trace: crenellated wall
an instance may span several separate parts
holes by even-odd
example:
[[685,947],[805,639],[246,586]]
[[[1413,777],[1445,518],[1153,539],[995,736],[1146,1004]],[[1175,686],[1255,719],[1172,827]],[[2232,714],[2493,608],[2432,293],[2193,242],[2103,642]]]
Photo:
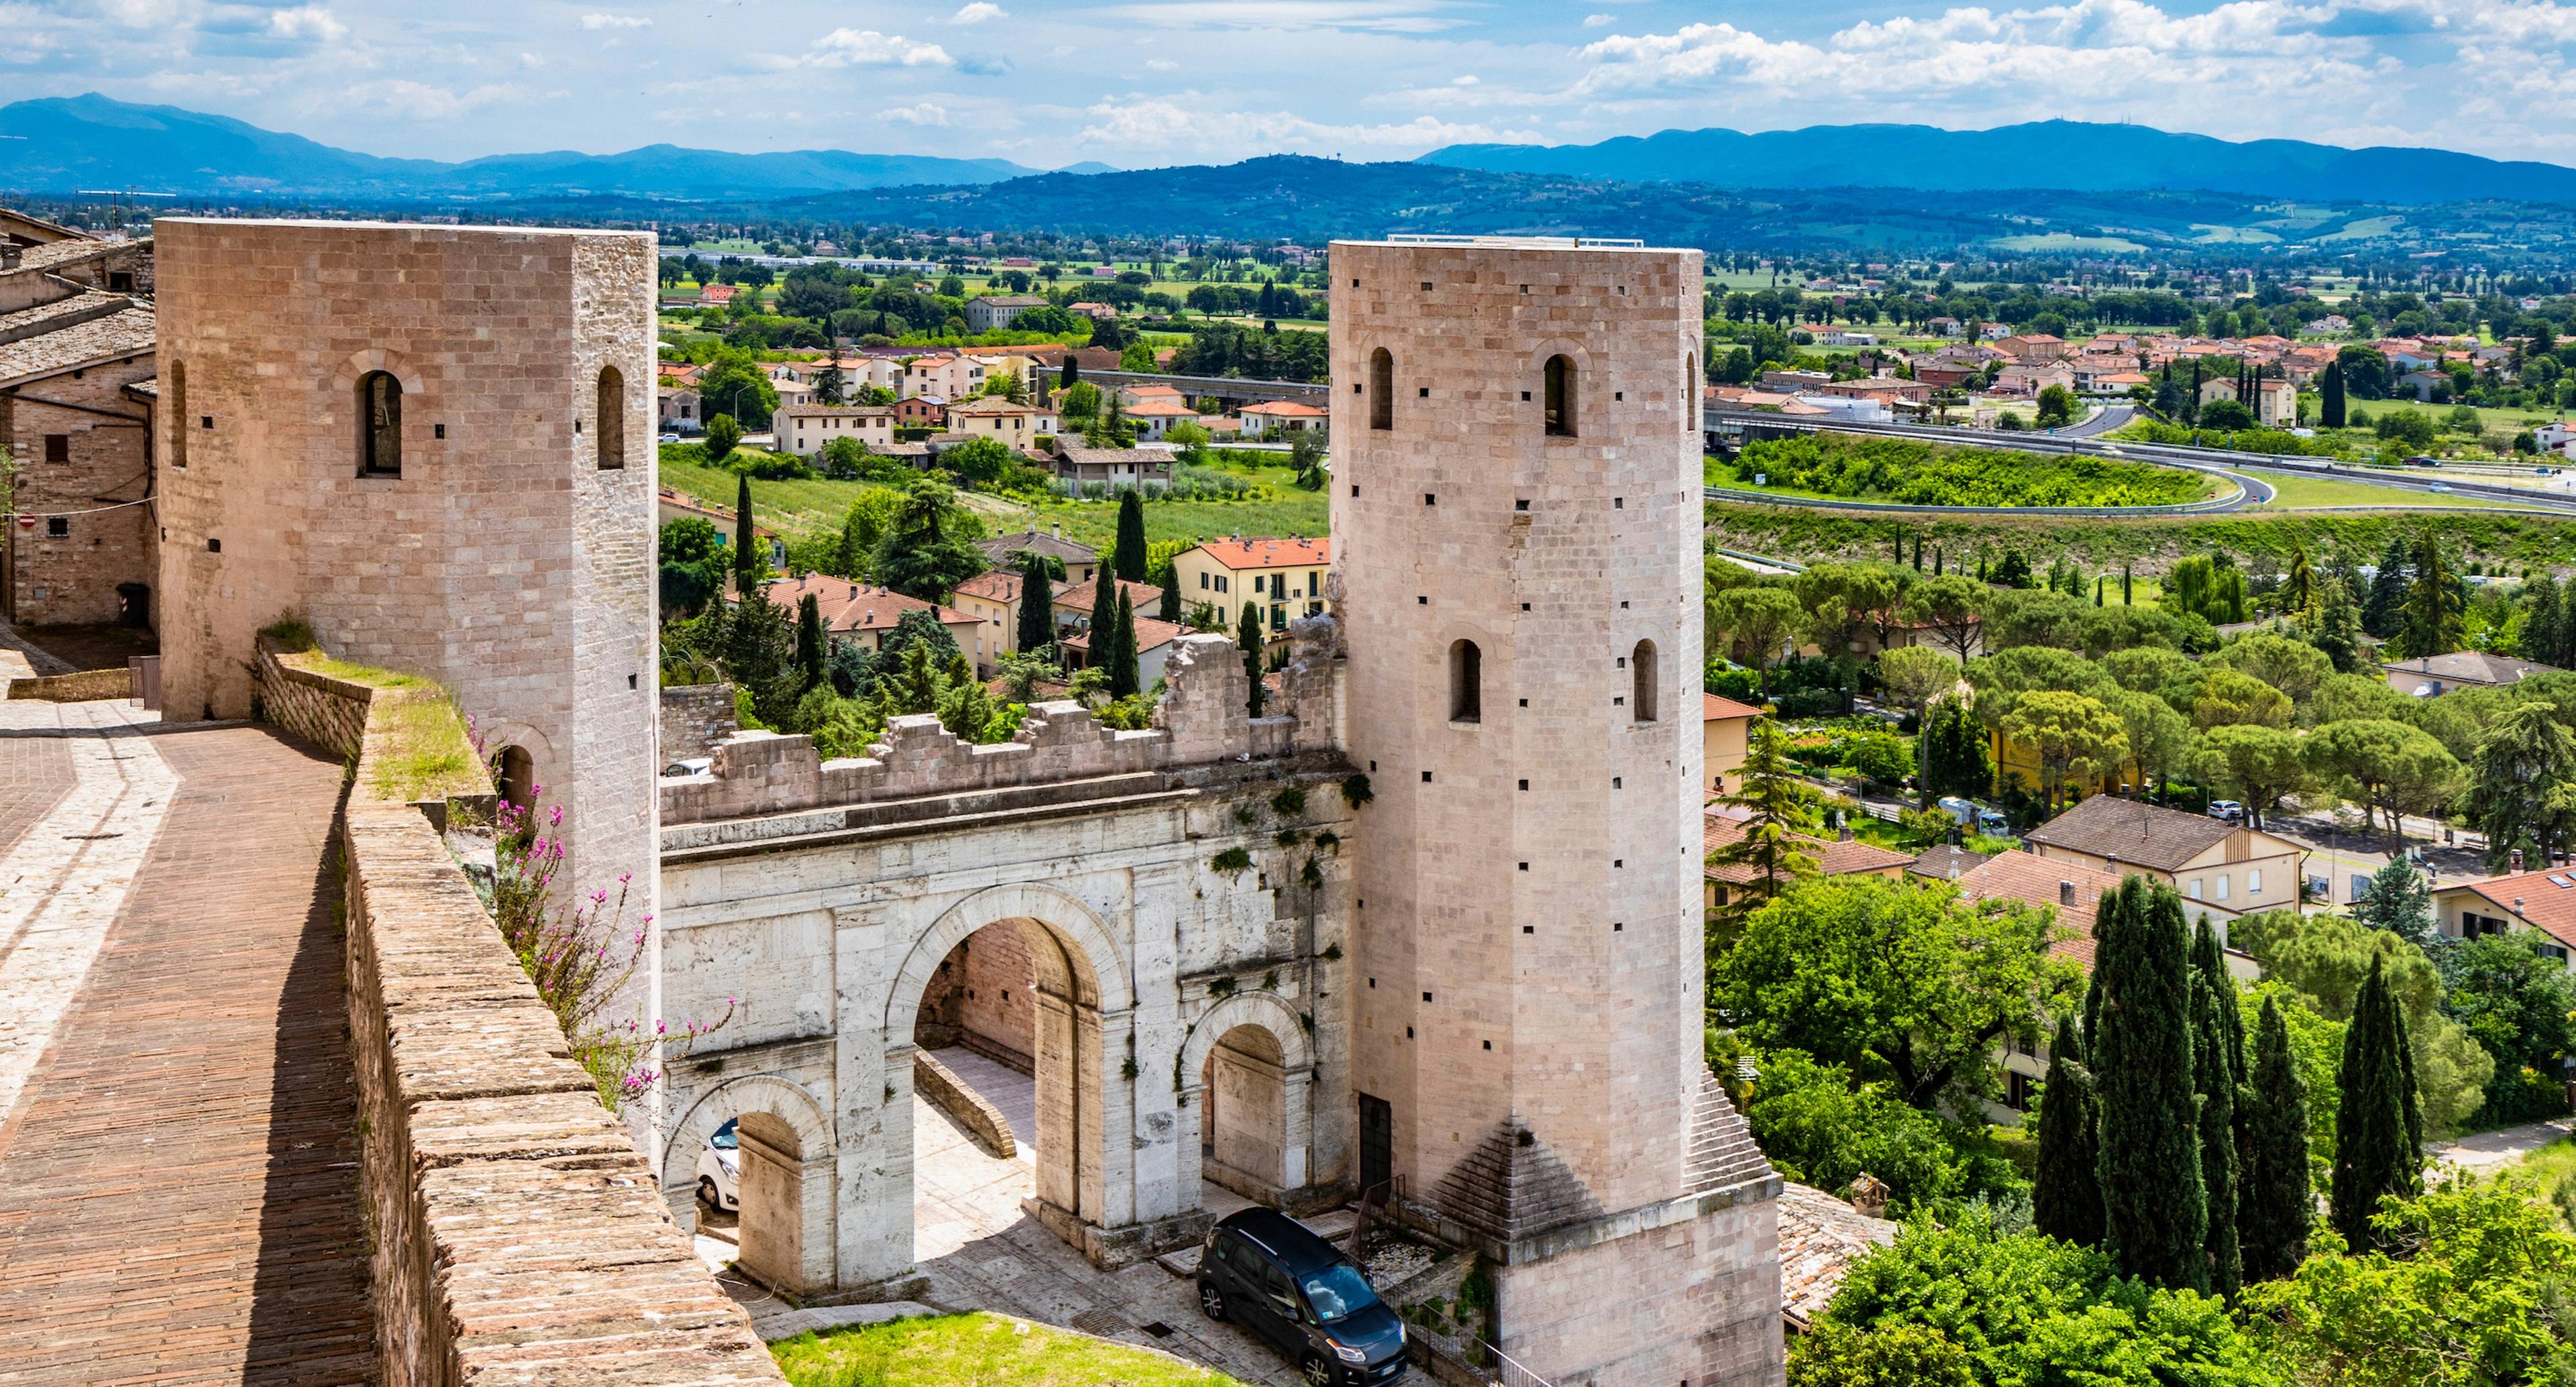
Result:
[[1333,749],[1338,743],[1339,631],[1329,616],[1299,622],[1278,716],[1249,717],[1249,680],[1234,641],[1216,634],[1185,635],[1167,665],[1167,692],[1150,731],[1117,731],[1101,726],[1086,707],[1072,700],[1033,704],[1015,740],[980,746],[955,737],[931,714],[897,717],[870,757],[823,762],[809,736],[739,731],[712,747],[710,774],[661,780],[661,821],[666,825],[732,820],[819,808],[1047,784],[1157,771],[1241,758],[1265,759]]

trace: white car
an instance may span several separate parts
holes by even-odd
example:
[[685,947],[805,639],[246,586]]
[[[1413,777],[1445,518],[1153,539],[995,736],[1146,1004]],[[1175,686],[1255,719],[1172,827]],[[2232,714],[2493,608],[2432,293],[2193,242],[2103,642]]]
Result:
[[2246,818],[2246,812],[2240,802],[2229,800],[2215,800],[2210,803],[2207,810],[2209,816],[2232,824],[2243,822]]
[[677,443],[682,441],[680,434],[673,432],[667,432],[660,435],[657,441],[661,443]]
[[712,1208],[735,1212],[740,1210],[739,1185],[738,1119],[728,1119],[707,1141],[700,1154],[697,1165],[698,1199]]

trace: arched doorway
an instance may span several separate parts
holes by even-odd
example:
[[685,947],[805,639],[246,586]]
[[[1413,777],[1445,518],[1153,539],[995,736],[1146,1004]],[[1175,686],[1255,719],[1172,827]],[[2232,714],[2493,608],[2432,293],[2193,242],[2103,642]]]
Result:
[[801,1139],[791,1124],[771,1113],[756,1111],[742,1114],[736,1124],[739,1269],[764,1285],[796,1294],[805,1290],[803,1167],[805,1160]]
[[534,765],[532,755],[523,747],[512,745],[503,747],[494,760],[496,787],[500,800],[523,812],[533,808],[534,780]]
[[754,1074],[731,1079],[702,1094],[674,1117],[663,1152],[663,1188],[681,1194],[672,1211],[698,1239],[701,1253],[717,1268],[729,1261],[744,1278],[789,1295],[813,1295],[836,1288],[835,1144],[827,1105],[804,1085],[780,1076]]
[[1288,1179],[1287,1090],[1284,1048],[1270,1031],[1260,1025],[1242,1024],[1229,1029],[1215,1040],[1201,1066],[1200,1142],[1202,1178],[1257,1202],[1274,1204],[1297,1182]]

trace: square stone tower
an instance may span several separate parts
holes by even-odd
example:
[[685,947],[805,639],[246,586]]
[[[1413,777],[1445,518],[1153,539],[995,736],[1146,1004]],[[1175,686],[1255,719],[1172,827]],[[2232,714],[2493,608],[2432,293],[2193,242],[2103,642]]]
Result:
[[1706,1069],[1702,1054],[1700,464],[1701,257],[1698,252],[1556,239],[1427,237],[1332,245],[1333,530],[1347,643],[1348,753],[1376,790],[1355,832],[1354,1086],[1359,1089],[1362,1183],[1400,1177],[1407,1197],[1496,1264],[1499,1349],[1554,1384],[1775,1384],[1783,1375],[1774,1175]]
[[652,912],[656,862],[655,238],[649,233],[338,222],[166,219],[159,224],[161,571],[164,701],[171,717],[248,717],[255,633],[285,612],[301,613],[333,656],[434,678],[452,690],[519,791],[567,808],[571,889],[588,892],[633,873],[627,920]]

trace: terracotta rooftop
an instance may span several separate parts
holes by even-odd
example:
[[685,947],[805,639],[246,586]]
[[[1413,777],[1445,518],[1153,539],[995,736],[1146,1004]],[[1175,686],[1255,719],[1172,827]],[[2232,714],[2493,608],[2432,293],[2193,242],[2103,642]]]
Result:
[[787,609],[792,616],[807,592],[816,595],[826,630],[837,634],[891,631],[906,611],[930,610],[944,626],[981,624],[980,618],[867,584],[820,574],[770,583],[764,591],[770,601]]
[[[960,597],[970,596],[1014,606],[1021,600],[1023,589],[1023,576],[1018,570],[1007,567],[996,567],[967,580],[955,590]],[[1069,583],[1049,583],[1051,607],[1066,587],[1090,585]]]
[[1726,698],[1703,692],[1703,722],[1760,716],[1760,709]]
[[2051,954],[2073,960],[2089,971],[2095,958],[2094,921],[2100,895],[2119,886],[2122,874],[2093,869],[2076,863],[2043,858],[2016,850],[2000,853],[1960,875],[1957,884],[1962,895],[1970,900],[2009,900],[2056,909],[2062,937],[2051,943]]
[[2175,870],[2222,841],[2234,830],[2221,820],[2102,794],[2088,799],[2024,836],[2031,842],[2163,871]]
[[1324,538],[1231,538],[1204,542],[1197,547],[1230,571],[1309,566],[1329,563],[1331,558],[1331,539]]
[[1820,1315],[1839,1288],[1852,1263],[1875,1248],[1894,1243],[1900,1224],[1863,1214],[1849,1204],[1819,1189],[1786,1181],[1777,1204],[1777,1214],[1784,1317],[1802,1329]]
[[[1819,875],[1834,876],[1879,872],[1911,863],[1912,857],[1855,839],[1837,841],[1801,836],[1796,840],[1799,851],[1817,861]],[[1713,811],[1704,818],[1703,858],[1742,838],[1744,821]],[[1743,864],[1704,865],[1704,879],[1734,885],[1750,884],[1756,875],[1752,868]]]
[[2444,889],[2468,888],[2502,911],[2514,915],[2561,944],[2576,948],[2576,868],[2557,868],[2445,884]]
[[[1139,654],[1156,649],[1176,639],[1186,628],[1179,624],[1139,615],[1134,620]],[[1078,632],[1063,637],[1058,643],[1065,648],[1089,652],[1088,632]]]
[[1098,551],[1076,542],[1064,539],[1058,534],[1037,532],[1033,530],[993,536],[974,541],[975,547],[989,559],[997,562],[1020,551],[1033,551],[1043,556],[1085,563],[1098,562]]
[[7,386],[99,362],[123,359],[153,352],[156,341],[156,326],[152,310],[135,304],[106,316],[81,320],[60,329],[0,345],[0,386]]
[[[1058,591],[1054,605],[1068,611],[1091,613],[1097,593],[1097,583],[1072,583]],[[1118,586],[1127,596],[1135,611],[1141,614],[1158,607],[1163,595],[1162,587],[1124,579],[1117,581]]]
[[1954,880],[1988,860],[1988,856],[1970,851],[1955,845],[1944,844],[1932,848],[1917,856],[1907,872],[1911,875],[1945,881]]

